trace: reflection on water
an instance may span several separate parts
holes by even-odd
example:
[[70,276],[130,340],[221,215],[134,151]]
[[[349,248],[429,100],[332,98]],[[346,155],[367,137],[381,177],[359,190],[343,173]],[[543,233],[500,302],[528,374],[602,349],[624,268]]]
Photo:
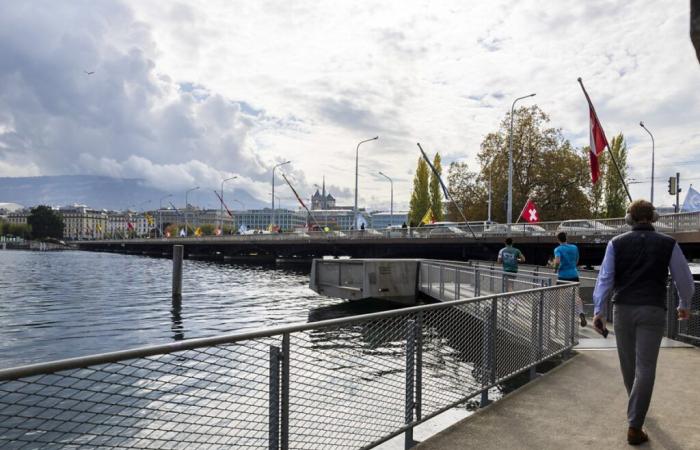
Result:
[[320,296],[308,288],[308,266],[243,265],[190,260],[185,261],[182,301],[173,302],[170,291],[172,262],[167,259],[115,254],[71,251],[67,252],[46,252],[0,251],[0,368],[180,340],[307,321],[311,310],[345,301]]

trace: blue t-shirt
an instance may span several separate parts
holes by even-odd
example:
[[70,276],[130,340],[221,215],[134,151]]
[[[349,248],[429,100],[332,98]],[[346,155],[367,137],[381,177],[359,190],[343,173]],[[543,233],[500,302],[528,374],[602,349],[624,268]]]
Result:
[[554,253],[555,257],[559,257],[560,263],[558,271],[558,278],[563,279],[573,279],[578,278],[577,262],[579,258],[579,254],[577,246],[569,243],[564,243],[555,248]]

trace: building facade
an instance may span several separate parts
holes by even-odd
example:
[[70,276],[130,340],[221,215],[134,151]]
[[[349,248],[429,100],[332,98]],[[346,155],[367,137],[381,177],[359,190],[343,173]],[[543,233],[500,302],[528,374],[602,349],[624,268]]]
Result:
[[390,226],[400,226],[404,224],[408,224],[408,212],[398,212],[394,211],[393,215],[389,212],[375,212],[371,213],[370,218],[370,226],[374,229],[382,229],[386,228]]
[[67,206],[59,208],[58,212],[63,219],[64,224],[63,237],[66,240],[91,239],[102,239],[105,235],[108,223],[108,216],[107,211],[91,209],[84,205],[76,205]]

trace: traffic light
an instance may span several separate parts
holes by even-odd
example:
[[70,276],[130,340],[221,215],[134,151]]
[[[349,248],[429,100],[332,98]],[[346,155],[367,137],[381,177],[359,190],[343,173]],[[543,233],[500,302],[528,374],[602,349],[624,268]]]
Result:
[[669,177],[668,182],[668,193],[671,195],[675,195],[677,192],[677,179],[674,175],[674,177]]

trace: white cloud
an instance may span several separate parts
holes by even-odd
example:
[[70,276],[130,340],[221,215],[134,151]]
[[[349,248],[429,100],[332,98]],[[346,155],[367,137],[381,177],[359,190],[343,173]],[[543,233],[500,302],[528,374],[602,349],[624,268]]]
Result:
[[[395,209],[406,208],[419,140],[429,152],[441,151],[445,167],[453,159],[473,162],[483,136],[496,128],[514,98],[529,93],[577,147],[587,143],[587,106],[576,80],[580,75],[586,84],[609,137],[623,131],[628,140],[632,177],[649,178],[649,136],[637,124],[643,119],[657,139],[657,199],[669,204],[664,178],[678,170],[691,179],[691,170],[700,166],[695,154],[700,146],[700,71],[688,38],[688,4],[646,1],[450,1],[437,4],[419,1],[390,1],[371,5],[356,2],[296,2],[291,3],[194,0],[186,3],[139,2],[143,1],[55,4],[10,4],[0,20],[0,161],[6,165],[21,155],[42,174],[86,172],[146,178],[151,184],[181,189],[187,182],[217,186],[223,174],[236,173],[259,198],[267,198],[271,164],[290,158],[301,195],[309,194],[324,175],[341,203],[352,204],[356,142],[380,134],[380,140],[360,147],[360,200],[379,208],[389,208],[387,181],[375,176],[380,169],[395,178]],[[648,193],[649,184],[632,184],[634,196]],[[697,160],[681,167],[672,162]],[[97,70],[85,77],[83,69]]]

